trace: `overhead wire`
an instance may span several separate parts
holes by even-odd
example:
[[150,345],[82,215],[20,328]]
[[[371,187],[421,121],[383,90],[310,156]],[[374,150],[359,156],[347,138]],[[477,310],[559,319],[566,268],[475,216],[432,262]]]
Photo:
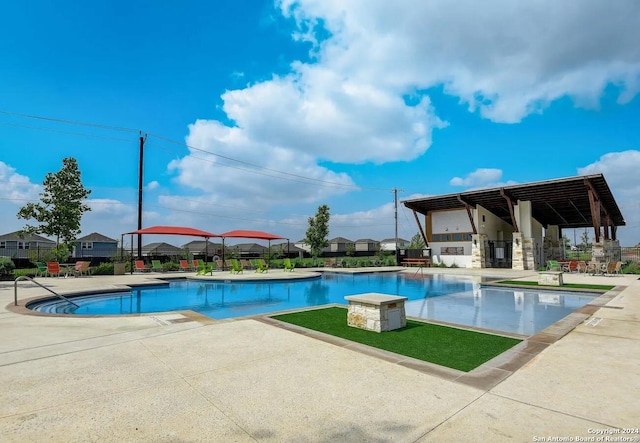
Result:
[[[146,133],[152,138],[176,145],[197,152],[210,155],[227,161],[249,167],[247,168],[219,162],[214,162],[210,159],[202,157],[194,157],[200,160],[210,162],[220,166],[277,179],[324,187],[342,188],[348,190],[361,190],[381,192],[389,192],[387,188],[352,185],[309,177],[267,167],[254,163],[223,155],[187,144],[155,133]],[[140,133],[145,132],[132,128],[124,127],[42,116],[31,114],[0,110],[0,114],[49,122],[95,128],[130,133]],[[133,140],[105,135],[83,133],[68,131],[52,128],[39,127],[10,122],[0,122],[3,125],[35,130],[45,131],[75,136],[89,137],[115,141],[128,142]],[[156,205],[156,207],[182,212],[191,212],[186,210]],[[153,140],[150,146],[161,149],[169,150]],[[94,202],[98,204],[132,204],[130,203],[108,202]],[[257,219],[246,219],[244,220],[265,221]],[[198,201],[198,203],[207,205],[206,202]],[[211,217],[217,214],[206,214]],[[98,187],[102,189],[109,189],[106,187]],[[17,200],[2,198],[2,200]]]

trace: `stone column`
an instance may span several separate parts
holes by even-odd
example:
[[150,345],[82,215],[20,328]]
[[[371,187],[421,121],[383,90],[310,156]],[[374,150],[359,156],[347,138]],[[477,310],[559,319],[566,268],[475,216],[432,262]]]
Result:
[[485,255],[485,245],[488,238],[486,234],[472,234],[472,240],[471,251],[472,257],[471,268],[476,269],[487,268],[487,259]]
[[512,259],[512,269],[517,270],[536,270],[536,260],[534,248],[534,240],[531,238],[525,238],[521,232],[513,232]]

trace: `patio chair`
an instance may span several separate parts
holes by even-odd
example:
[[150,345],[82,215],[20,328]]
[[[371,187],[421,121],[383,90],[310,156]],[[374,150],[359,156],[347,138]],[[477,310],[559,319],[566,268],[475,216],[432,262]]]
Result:
[[190,264],[189,264],[188,260],[184,259],[181,259],[180,261],[179,259],[180,269],[185,272],[194,270],[194,267]]
[[155,271],[160,272],[164,272],[164,270],[162,264],[160,260],[152,260],[152,270]]
[[243,268],[241,264],[239,263],[237,259],[231,259],[229,260],[230,268],[230,273],[235,273],[240,274],[238,273],[243,273]]
[[241,259],[240,262],[240,263],[244,269],[251,269],[252,267],[252,266],[249,260],[245,259]]
[[46,265],[47,268],[46,275],[53,277],[54,275],[59,277],[62,272],[61,269],[60,264],[57,262],[47,262]]
[[562,267],[561,266],[556,260],[548,260],[547,263],[547,270],[552,271],[562,271]]
[[261,273],[268,272],[268,266],[264,259],[255,259],[254,263],[256,267],[255,272],[259,272]]
[[140,272],[148,272],[150,269],[146,267],[144,261],[140,260],[136,260],[134,263],[135,267],[135,271]]
[[46,276],[47,274],[47,266],[45,263],[41,262],[36,262],[36,266],[37,268],[35,276]]
[[287,271],[293,272],[295,267],[295,266],[291,261],[289,258],[285,258],[284,261],[284,270]]
[[571,261],[562,264],[562,268],[563,272],[567,272],[571,273],[572,272],[577,271],[577,264],[578,264],[577,260],[569,260]]
[[77,261],[72,271],[75,277],[76,276],[80,276],[84,275],[87,276],[89,275],[89,270],[90,262],[88,261]]
[[217,264],[214,262],[208,262],[210,263],[205,263],[204,262],[202,266],[199,265],[197,269],[197,275],[204,275],[208,274],[212,275],[213,273],[217,268]]
[[587,262],[585,261],[578,261],[577,264],[577,271],[580,275],[580,273],[584,273],[586,274],[588,269],[587,268]]
[[613,271],[613,274],[618,275],[622,274],[622,267],[624,266],[624,262],[620,261],[616,261],[618,262],[615,262],[615,267]]

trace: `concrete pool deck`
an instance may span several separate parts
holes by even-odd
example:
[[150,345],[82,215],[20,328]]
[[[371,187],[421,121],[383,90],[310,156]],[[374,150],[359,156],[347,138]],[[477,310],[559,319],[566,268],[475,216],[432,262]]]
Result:
[[[79,441],[190,441],[398,441],[402,442],[459,441],[534,441],[535,437],[597,437],[600,429],[640,428],[640,327],[640,282],[637,276],[595,277],[565,273],[565,283],[616,284],[616,288],[580,313],[584,319],[573,329],[542,334],[520,353],[530,355],[513,368],[498,359],[487,371],[504,373],[487,384],[479,373],[475,380],[465,380],[445,368],[430,372],[391,355],[316,338],[313,334],[296,332],[261,318],[217,321],[181,312],[137,316],[88,318],[26,315],[7,309],[14,299],[13,282],[0,282],[0,442]],[[163,274],[150,273],[119,276],[99,276],[76,278],[37,278],[40,282],[63,294],[93,290],[117,289],[124,284],[150,283],[155,278],[184,277],[185,273]],[[426,268],[421,272],[484,276],[494,278],[537,280],[536,272],[527,271]],[[19,301],[49,294],[30,282],[19,282]],[[274,270],[262,276],[279,280],[286,273]],[[243,277],[228,274],[223,278],[231,280]],[[639,435],[615,434],[610,437]]]

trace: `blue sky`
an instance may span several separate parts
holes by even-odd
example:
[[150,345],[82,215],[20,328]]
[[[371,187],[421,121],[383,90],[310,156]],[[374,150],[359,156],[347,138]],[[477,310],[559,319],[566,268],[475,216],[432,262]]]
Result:
[[[401,199],[603,172],[628,224],[617,232],[624,246],[640,243],[640,46],[640,3],[631,0],[578,2],[426,1],[239,0],[210,2],[193,0],[184,2],[122,1],[71,2],[11,2],[3,6],[0,22],[0,230],[3,234],[25,226],[15,215],[24,203],[36,200],[45,174],[59,170],[64,157],[77,157],[93,210],[83,217],[83,234],[98,232],[115,238],[137,227],[138,130],[148,134],[145,149],[144,225],[187,225],[215,232],[242,229],[266,230],[296,240],[303,238],[308,219],[322,203],[331,207],[330,237],[385,239],[394,236],[393,188]],[[412,214],[399,206],[399,235],[409,239],[418,231]],[[171,243],[182,244],[185,238],[167,238]]]

